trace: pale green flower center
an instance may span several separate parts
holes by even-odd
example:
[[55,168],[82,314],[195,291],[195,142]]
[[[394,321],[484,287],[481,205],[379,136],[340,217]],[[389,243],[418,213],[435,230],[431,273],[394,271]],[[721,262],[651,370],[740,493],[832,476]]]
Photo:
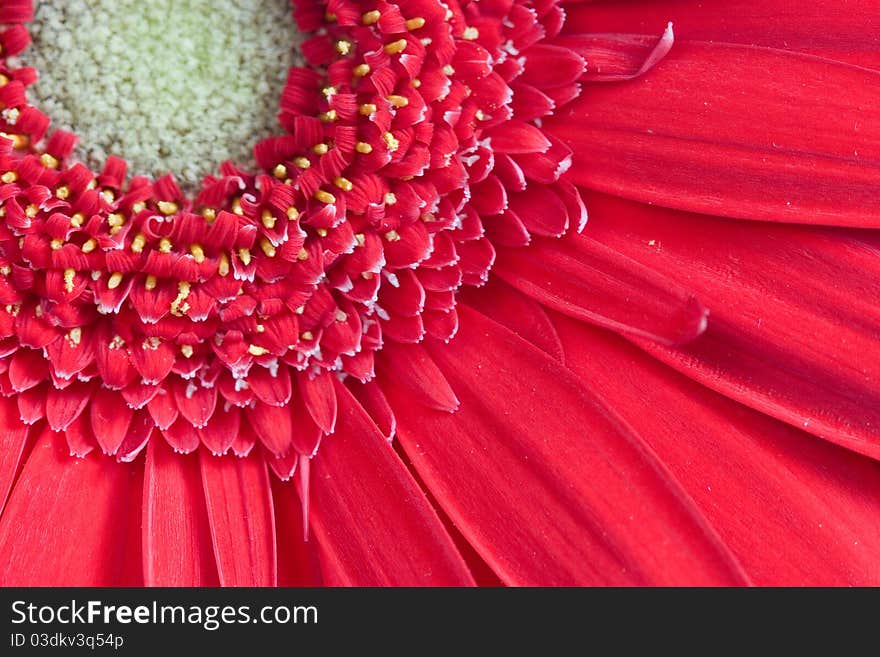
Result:
[[39,0],[35,20],[31,27],[34,43],[22,59],[39,70],[40,79],[31,92],[32,101],[53,120],[53,126],[77,132],[81,140],[77,156],[93,167],[100,167],[110,154],[128,159],[133,174],[160,175],[171,171],[189,188],[227,159],[249,164],[256,140],[280,131],[277,121],[278,99],[289,69],[298,57],[294,45],[302,40],[291,17],[289,0]]

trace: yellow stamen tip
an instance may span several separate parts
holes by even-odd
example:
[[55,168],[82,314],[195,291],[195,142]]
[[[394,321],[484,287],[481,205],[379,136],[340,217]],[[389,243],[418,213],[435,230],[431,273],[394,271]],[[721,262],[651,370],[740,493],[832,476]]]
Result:
[[399,40],[389,43],[384,46],[384,49],[387,54],[392,55],[402,53],[406,49],[407,45],[407,41],[404,39],[399,39]]
[[112,290],[118,288],[121,284],[123,280],[123,274],[118,272],[111,275],[108,281],[107,285],[108,289]]
[[407,20],[405,23],[407,29],[412,31],[418,29],[422,28],[426,24],[426,20],[421,17],[417,17]]

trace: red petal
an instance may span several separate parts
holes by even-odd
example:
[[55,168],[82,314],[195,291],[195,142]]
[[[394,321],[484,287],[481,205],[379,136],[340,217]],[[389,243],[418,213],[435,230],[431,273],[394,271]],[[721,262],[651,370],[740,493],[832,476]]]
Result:
[[651,0],[630,0],[622,4],[615,0],[566,5],[565,31],[572,34],[585,33],[627,33],[656,34],[668,20],[674,23],[677,39],[724,42],[763,46],[813,54],[874,68],[880,67],[880,58],[874,36],[880,31],[880,17],[874,0],[848,0],[844,8],[838,0],[813,0],[793,6],[785,0],[769,2],[755,2],[751,0],[703,0],[697,4],[689,0],[665,0],[661,3]]
[[218,580],[197,457],[176,454],[161,440],[152,440],[148,445],[144,487],[143,546],[145,584],[149,586],[215,586]]
[[489,284],[479,290],[464,290],[463,299],[468,305],[501,324],[527,341],[540,348],[557,361],[562,362],[564,357],[562,347],[555,328],[541,306],[530,298],[495,277],[491,277]]
[[0,522],[0,583],[4,586],[135,586],[141,583],[140,576],[132,573],[132,565],[140,572],[140,546],[129,541],[130,529],[137,526],[134,514],[140,515],[141,484],[136,467],[122,465],[104,457],[71,458],[63,436],[44,431],[38,440],[14,488]]
[[238,408],[233,406],[226,410],[219,410],[214,413],[207,426],[198,431],[202,443],[216,456],[224,455],[230,448],[240,432],[241,412]]
[[257,366],[252,367],[248,374],[247,383],[258,399],[267,404],[275,406],[284,406],[289,402],[292,394],[291,378],[289,368],[283,364],[277,364],[274,369]]
[[1,514],[9,493],[23,453],[28,434],[27,427],[22,425],[20,421],[18,408],[14,400],[7,398],[0,398],[0,512]]
[[569,175],[572,181],[607,193],[679,209],[740,218],[850,226],[880,227],[880,206],[875,201],[880,175],[880,121],[870,109],[880,104],[880,72],[781,51],[719,44],[690,43],[677,46],[668,57],[648,74],[632,82],[599,86],[545,124],[546,128],[571,146],[576,154]]
[[511,249],[502,252],[495,270],[504,281],[543,304],[577,318],[614,330],[654,339],[666,344],[677,344],[692,340],[705,330],[707,311],[690,291],[629,258],[589,238],[574,234],[560,240],[539,239],[528,249]]
[[876,301],[880,296],[880,242],[868,244],[836,230],[709,220],[703,217],[658,209],[592,194],[589,202],[594,211],[591,235],[696,291],[712,310],[707,333],[683,349],[668,350],[643,341],[640,345],[669,364],[723,394],[795,426],[879,459],[880,392],[880,317]]
[[734,403],[676,374],[614,336],[560,317],[558,323],[569,367],[589,382],[639,431],[693,498],[757,585],[790,586],[876,585],[880,580],[880,506],[876,493],[880,486],[880,471],[874,463],[809,436]]
[[402,388],[407,390],[411,403],[416,400],[426,407],[452,413],[459,407],[459,401],[450,385],[439,368],[422,346],[397,344],[380,352],[377,361],[379,370],[386,378],[395,380]]
[[302,529],[303,525],[301,506],[294,485],[273,479],[271,483],[272,487],[279,548],[278,553],[278,586],[319,586],[323,584],[320,563],[315,542],[305,540]]
[[307,374],[301,374],[298,378],[297,382],[300,393],[305,406],[315,423],[327,434],[333,433],[336,424],[337,406],[337,401],[332,379],[332,375],[325,373],[312,377]]
[[95,437],[103,452],[109,455],[115,455],[126,437],[134,412],[126,403],[119,393],[104,389],[97,389],[90,405],[90,422]]
[[546,152],[550,147],[551,143],[540,129],[531,124],[522,121],[510,120],[505,122],[500,126],[489,132],[490,144],[493,151],[499,153],[518,153],[522,154]]
[[290,408],[271,406],[258,401],[251,408],[247,409],[246,414],[251,427],[265,447],[277,456],[283,456],[289,452],[292,442],[292,428]]
[[340,406],[340,421],[335,435],[326,441],[314,462],[311,493],[311,526],[319,543],[327,584],[366,586],[421,585],[472,585],[473,581],[462,559],[429,503],[390,446],[344,386],[337,383],[336,388]]
[[206,426],[216,407],[217,397],[217,387],[213,385],[203,385],[196,379],[188,380],[176,379],[172,385],[176,405],[181,415],[189,421],[194,427],[199,428]]
[[265,462],[261,458],[215,457],[203,452],[199,454],[207,509],[221,586],[276,586],[276,549],[273,505]]
[[588,81],[618,81],[634,79],[646,73],[668,54],[673,45],[674,39],[671,21],[659,39],[640,35],[618,34],[584,35],[564,37],[555,40],[554,44],[568,48],[581,55],[587,62],[587,70],[584,78]]
[[46,398],[46,417],[51,428],[56,431],[63,431],[79,416],[91,398],[93,389],[91,385],[78,382],[63,389],[50,388]]
[[643,442],[626,426],[588,394],[577,379],[544,354],[499,325],[464,307],[461,333],[454,342],[431,351],[462,399],[461,409],[454,415],[429,411],[408,403],[408,392],[389,381],[385,387],[398,416],[400,441],[425,483],[462,533],[492,568],[508,584],[541,585],[576,584],[732,584],[745,582],[735,562],[705,523],[691,502]]

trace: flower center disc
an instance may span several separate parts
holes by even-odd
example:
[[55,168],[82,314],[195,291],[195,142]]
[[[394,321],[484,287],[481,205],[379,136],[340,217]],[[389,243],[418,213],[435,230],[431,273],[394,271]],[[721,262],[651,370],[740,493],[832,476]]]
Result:
[[110,153],[127,159],[134,173],[157,176],[171,171],[185,187],[193,188],[205,174],[227,159],[246,164],[252,159],[251,149],[258,140],[277,131],[278,99],[288,71],[297,57],[294,47],[301,39],[293,21],[287,0],[45,0],[39,2],[31,29],[34,45],[25,53],[26,63],[40,70],[41,80],[32,89],[38,105],[52,118],[56,126],[76,133],[81,139],[77,155],[93,168],[100,168]]

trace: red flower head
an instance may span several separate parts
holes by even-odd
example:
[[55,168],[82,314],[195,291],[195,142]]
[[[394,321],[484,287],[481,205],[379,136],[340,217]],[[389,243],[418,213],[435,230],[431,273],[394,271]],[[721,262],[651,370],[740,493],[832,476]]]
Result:
[[[284,132],[254,146],[257,174],[227,162],[190,196],[170,176],[126,178],[127,163],[111,156],[98,174],[76,160],[74,135],[56,130],[27,97],[36,72],[10,60],[29,44],[30,1],[1,0],[1,67],[0,240],[0,499],[12,490],[0,521],[0,582],[30,584],[375,584],[719,584],[877,581],[878,505],[868,494],[877,483],[878,370],[878,249],[873,234],[789,224],[876,228],[874,147],[879,126],[863,109],[874,101],[874,63],[811,47],[806,55],[754,44],[753,23],[741,33],[713,33],[713,12],[684,23],[697,39],[672,48],[677,2],[659,13],[645,2],[572,4],[566,11],[558,0],[403,1],[293,0],[304,65],[290,69],[277,114]],[[810,431],[842,447],[811,440]]]

